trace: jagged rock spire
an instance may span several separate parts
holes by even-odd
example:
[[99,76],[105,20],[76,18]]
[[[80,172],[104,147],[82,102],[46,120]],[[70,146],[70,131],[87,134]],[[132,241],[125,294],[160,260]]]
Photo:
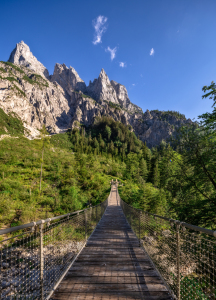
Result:
[[53,76],[51,77],[51,81],[54,82],[54,81],[58,82],[59,85],[68,92],[69,95],[71,95],[74,90],[80,90],[83,92],[85,92],[86,88],[85,82],[81,79],[76,71],[73,67],[68,68],[65,64],[60,64],[56,63]]
[[19,42],[21,43],[17,43],[15,48],[11,53],[8,61],[18,65],[22,65],[29,68],[30,69],[36,73],[46,77],[47,78],[49,77],[49,73],[48,71],[41,62],[38,61],[36,57],[32,54],[28,45],[24,43],[24,41]]

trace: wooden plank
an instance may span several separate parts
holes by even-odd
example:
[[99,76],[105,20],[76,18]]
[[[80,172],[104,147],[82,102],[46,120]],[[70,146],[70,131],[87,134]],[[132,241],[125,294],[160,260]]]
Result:
[[161,279],[156,275],[157,276],[130,276],[132,277],[126,276],[78,276],[80,277],[74,276],[66,276],[64,281],[64,285],[66,283],[77,283],[106,284],[144,284],[148,283],[155,284],[162,283]]
[[86,293],[78,292],[74,293],[58,292],[53,295],[52,299],[59,300],[111,300],[136,300],[140,299],[147,300],[171,300],[173,299],[170,295],[165,292],[135,292],[127,292],[121,293],[122,292],[115,293],[117,292],[101,293],[94,292],[92,293]]
[[149,260],[146,256],[146,258],[141,257],[137,258],[138,257],[132,257],[128,256],[124,257],[104,257],[90,256],[92,257],[81,257],[75,261],[81,263],[85,262],[89,262],[94,263],[92,262],[109,263],[119,263],[121,260],[121,264],[128,264],[129,261],[134,263],[143,262],[149,262]]
[[116,192],[112,191],[111,196],[111,200],[107,209],[96,229],[77,259],[59,286],[52,298],[56,300],[72,299],[87,300],[105,300],[142,299],[149,300],[172,299],[157,272],[153,267],[146,254],[139,246],[139,242],[128,224],[121,209],[117,204],[116,197]]
[[118,254],[113,253],[109,253],[105,254],[99,253],[98,254],[93,252],[87,252],[83,254],[81,253],[77,259],[77,260],[86,259],[106,259],[108,260],[114,258],[123,260],[126,259],[148,259],[147,255],[145,254],[138,254],[122,253],[121,256],[118,252]]
[[100,261],[102,260],[87,261],[79,260],[74,263],[73,268],[82,267],[86,267],[84,266],[91,267],[97,266],[102,267],[112,267],[113,269],[117,267],[118,269],[125,268],[127,269],[129,267],[134,266],[142,268],[144,268],[148,267],[152,268],[152,266],[149,260],[140,261],[136,260],[135,261],[131,260],[125,261],[124,262],[120,261],[115,261],[117,260],[111,261]]
[[98,276],[102,277],[106,276],[123,277],[127,277],[146,276],[158,276],[158,274],[154,269],[150,270],[143,270],[141,271],[139,270],[135,272],[133,271],[125,271],[116,270],[118,271],[112,270],[105,270],[103,271],[99,269],[93,269],[87,273],[88,272],[83,272],[83,270],[74,270],[74,269],[68,271],[67,276],[72,277],[85,277],[85,276],[89,277]]
[[152,284],[151,283],[143,284],[137,283],[133,284],[127,283],[128,284],[116,283],[117,284],[110,283],[112,284],[97,283],[95,284],[90,282],[86,283],[75,283],[70,280],[71,281],[64,281],[58,289],[59,292],[76,292],[80,291],[85,292],[97,292],[97,293],[110,291],[108,292],[122,292],[120,291],[129,292],[137,292],[142,291],[146,292],[150,290],[150,291],[155,292],[165,292],[167,291],[166,287],[162,284],[158,283]]

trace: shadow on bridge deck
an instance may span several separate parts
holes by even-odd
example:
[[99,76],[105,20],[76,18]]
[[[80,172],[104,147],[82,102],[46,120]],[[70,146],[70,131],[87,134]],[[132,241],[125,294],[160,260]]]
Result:
[[86,245],[69,271],[62,281],[53,295],[51,299],[60,300],[81,299],[86,300],[95,299],[99,300],[111,299],[116,300],[131,299],[143,299],[147,300],[154,299],[172,299],[156,271],[152,266],[143,249],[139,247],[139,242],[135,235],[128,224],[121,208],[117,202],[116,195],[116,187],[113,185],[109,204],[105,213]]

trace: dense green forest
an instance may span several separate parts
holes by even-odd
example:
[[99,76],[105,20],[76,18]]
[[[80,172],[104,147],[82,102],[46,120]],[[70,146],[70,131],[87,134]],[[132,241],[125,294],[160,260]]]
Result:
[[[122,183],[118,190],[123,200],[137,208],[184,221],[201,226],[215,229],[216,207],[216,166],[215,162],[216,142],[215,130],[216,118],[216,90],[213,82],[209,87],[204,87],[203,92],[209,91],[202,97],[213,99],[213,112],[199,116],[200,121],[179,129],[177,136],[168,142],[162,141],[161,145],[156,148],[149,149],[134,133],[131,127],[115,121],[110,117],[97,118],[91,127],[74,129],[62,134],[47,136],[45,130],[41,130],[41,139],[30,140],[18,134],[18,130],[23,134],[23,128],[18,120],[13,115],[8,117],[2,113],[4,126],[11,134],[20,138],[5,138],[0,141],[0,226],[15,226],[22,223],[49,217],[84,208],[89,205],[94,205],[105,200],[109,193],[111,179],[117,179]],[[10,130],[10,121],[12,125],[16,124],[16,131]]]

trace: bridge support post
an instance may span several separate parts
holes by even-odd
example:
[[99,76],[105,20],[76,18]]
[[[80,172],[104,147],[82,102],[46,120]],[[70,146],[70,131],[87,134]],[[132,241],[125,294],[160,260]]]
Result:
[[85,239],[87,242],[87,212],[85,209],[84,213],[85,221]]
[[43,244],[43,226],[44,220],[42,220],[42,222],[40,226],[40,300],[44,300],[44,294],[43,277],[44,265],[44,261]]
[[90,221],[92,221],[92,205],[90,208]]
[[181,296],[180,298],[180,236],[179,231],[180,225],[178,224],[176,224],[176,239],[177,243],[176,246],[177,262],[176,260],[177,266],[177,299],[180,300]]
[[141,211],[139,211],[139,247],[141,247],[141,239],[140,241],[141,236],[140,238],[141,232]]

